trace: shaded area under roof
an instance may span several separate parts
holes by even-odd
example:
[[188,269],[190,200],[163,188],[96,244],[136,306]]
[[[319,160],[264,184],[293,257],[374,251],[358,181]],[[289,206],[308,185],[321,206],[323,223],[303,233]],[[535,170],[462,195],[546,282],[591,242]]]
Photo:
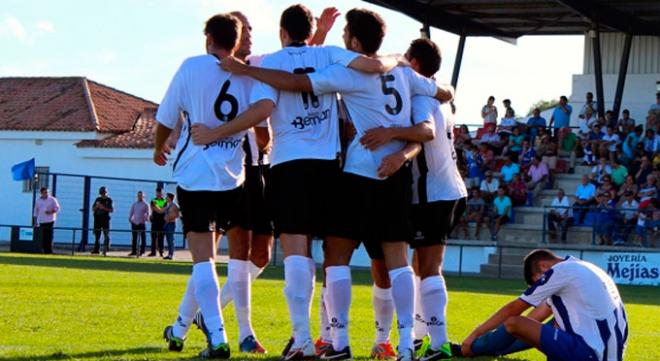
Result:
[[634,35],[651,35],[660,36],[660,0],[631,0],[627,1],[617,0],[364,0],[364,1],[403,13],[427,25],[459,35],[472,36],[491,36],[510,40],[527,35],[582,35],[587,31],[596,28],[602,32],[622,32]]

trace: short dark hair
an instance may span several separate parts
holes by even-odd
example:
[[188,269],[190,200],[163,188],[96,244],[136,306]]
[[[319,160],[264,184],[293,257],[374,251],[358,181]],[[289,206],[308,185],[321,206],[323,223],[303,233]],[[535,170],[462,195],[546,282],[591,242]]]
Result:
[[508,99],[504,99],[503,102],[504,103],[511,103],[511,100],[507,98]]
[[213,39],[213,43],[219,48],[229,51],[235,48],[240,38],[240,35],[242,24],[238,18],[230,14],[217,14],[207,20],[204,30],[204,34],[208,35]]
[[367,53],[376,53],[381,46],[386,30],[386,24],[379,14],[373,11],[365,9],[355,8],[346,13],[347,28],[350,36],[356,38],[361,43],[363,51]]
[[491,95],[492,96],[489,96],[488,100],[493,100],[494,102],[495,98],[495,97]]
[[560,95],[560,100],[563,100],[568,101],[567,97],[563,95],[561,97]]
[[428,39],[420,38],[412,41],[409,47],[408,53],[411,59],[416,59],[419,65],[421,74],[427,77],[431,77],[440,69],[441,61],[441,55],[440,50],[434,42]]
[[162,188],[160,187],[158,187],[154,190],[157,192],[162,192]]
[[314,19],[312,13],[308,8],[301,4],[290,5],[287,9],[286,8],[283,12],[280,19],[280,27],[286,31],[291,39],[296,42],[304,42],[309,38],[312,32],[312,28]]
[[593,93],[590,91],[585,94],[588,96],[593,97]]
[[167,196],[169,198],[174,199],[175,197],[176,196],[172,193],[169,193],[168,191]]
[[538,266],[538,262],[544,260],[552,260],[558,258],[556,254],[551,251],[547,249],[537,249],[532,251],[525,257],[523,262],[524,274],[525,282],[530,286],[535,283],[533,277],[535,274],[540,272],[540,268]]
[[46,187],[41,187],[40,189],[40,193],[41,193],[48,190],[48,188]]
[[621,112],[624,114],[629,114],[630,113],[628,109],[625,109]]

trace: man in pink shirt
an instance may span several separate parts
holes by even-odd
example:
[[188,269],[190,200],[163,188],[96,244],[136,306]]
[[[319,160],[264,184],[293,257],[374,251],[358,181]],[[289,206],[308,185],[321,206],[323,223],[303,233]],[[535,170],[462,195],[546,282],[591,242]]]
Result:
[[56,198],[49,195],[49,190],[43,186],[40,190],[40,197],[35,202],[35,206],[33,214],[33,224],[38,225],[39,226],[38,231],[41,236],[42,245],[42,249],[45,254],[52,254],[53,252],[52,248],[53,240],[53,228],[57,214],[60,210],[60,206]]
[[541,157],[537,155],[532,161],[532,165],[530,167],[527,174],[530,180],[527,183],[528,189],[533,192],[533,198],[536,198],[543,189],[548,178],[549,173],[547,165],[543,163]]
[[146,225],[145,225],[149,218],[150,212],[149,206],[144,199],[143,191],[137,191],[137,199],[135,203],[133,203],[130,209],[128,219],[131,226],[132,234],[132,248],[129,256],[137,256],[137,250],[138,242],[140,245],[140,251],[139,255],[141,256],[145,253],[146,243]]

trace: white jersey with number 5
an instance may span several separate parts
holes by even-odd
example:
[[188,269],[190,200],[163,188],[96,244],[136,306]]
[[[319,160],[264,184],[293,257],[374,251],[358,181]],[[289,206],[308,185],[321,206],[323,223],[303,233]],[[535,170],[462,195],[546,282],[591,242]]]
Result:
[[547,303],[552,309],[555,320],[563,331],[581,336],[584,340],[597,354],[598,360],[615,361],[621,360],[627,340],[628,334],[627,318],[623,304],[617,288],[612,279],[601,269],[593,264],[569,256],[563,261],[555,265],[544,274],[539,280],[520,296],[520,299],[536,307],[543,302]]
[[413,203],[417,204],[438,201],[450,201],[467,197],[467,190],[456,163],[456,154],[453,142],[453,133],[454,123],[450,105],[446,103],[442,103],[436,99],[424,96],[415,96],[412,100],[412,116],[414,125],[424,122],[430,122],[435,132],[435,136],[433,140],[423,143],[421,152],[413,161]]
[[[337,102],[334,94],[317,94],[313,92],[297,92],[279,91],[263,83],[258,83],[252,93],[252,99],[271,99],[275,105],[270,122],[273,134],[272,149],[270,160],[273,166],[284,162],[301,159],[315,159],[328,160],[335,159],[340,149],[337,115]],[[288,46],[262,59],[261,67],[280,70],[299,74],[312,73],[333,64],[343,67],[348,66],[359,54],[338,47],[324,46],[308,46],[300,44],[302,46]]]
[[246,132],[241,132],[205,145],[194,145],[191,138],[190,129],[193,124],[203,124],[210,128],[215,128],[231,120],[248,108],[250,92],[255,81],[248,77],[232,75],[220,69],[218,59],[211,55],[202,55],[186,59],[176,73],[158,109],[156,117],[157,121],[170,129],[174,128],[182,113],[184,114],[184,123],[173,156],[173,177],[182,189],[193,191],[222,191],[234,189],[243,183],[245,177],[243,142]]
[[415,95],[435,96],[438,86],[430,79],[420,76],[408,67],[397,67],[386,73],[380,74],[368,74],[334,65],[323,70],[309,75],[315,93],[320,94],[339,92],[346,106],[347,111],[356,129],[356,135],[348,147],[344,171],[373,179],[379,179],[377,171],[384,157],[388,155],[399,151],[405,147],[405,142],[396,140],[382,146],[372,152],[361,145],[360,140],[367,130],[380,127],[411,127],[411,98]]

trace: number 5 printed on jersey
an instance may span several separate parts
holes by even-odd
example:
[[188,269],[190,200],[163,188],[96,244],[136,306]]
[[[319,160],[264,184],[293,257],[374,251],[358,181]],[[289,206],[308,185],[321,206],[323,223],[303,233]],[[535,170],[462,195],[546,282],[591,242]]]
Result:
[[383,94],[388,95],[393,95],[395,99],[395,105],[393,109],[389,104],[385,104],[385,108],[388,114],[392,115],[396,115],[400,113],[402,109],[402,99],[400,94],[395,88],[388,86],[387,82],[393,82],[395,79],[394,75],[390,74],[385,75],[380,75],[381,84],[382,86],[382,90]]

